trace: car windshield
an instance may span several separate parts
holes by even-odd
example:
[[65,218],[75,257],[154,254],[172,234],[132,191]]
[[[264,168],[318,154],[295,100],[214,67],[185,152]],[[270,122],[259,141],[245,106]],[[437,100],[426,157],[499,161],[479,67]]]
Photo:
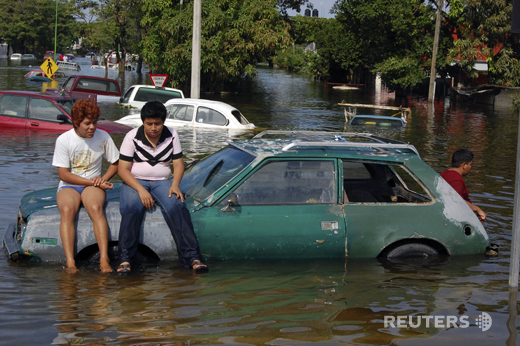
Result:
[[75,101],[75,99],[59,99],[55,101],[57,102],[70,116],[72,107]]
[[182,191],[186,193],[186,197],[190,197],[200,203],[234,177],[250,163],[254,160],[254,156],[250,154],[232,147],[227,147],[199,162],[198,162],[188,169],[184,175],[180,187]]

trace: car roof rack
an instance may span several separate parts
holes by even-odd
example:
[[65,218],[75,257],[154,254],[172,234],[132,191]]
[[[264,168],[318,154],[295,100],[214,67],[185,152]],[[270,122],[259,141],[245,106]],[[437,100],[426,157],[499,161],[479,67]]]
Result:
[[[319,131],[294,131],[272,130],[266,130],[253,137],[253,139],[259,139],[269,135],[289,135],[302,137],[305,140],[296,140],[282,148],[282,151],[294,150],[303,147],[322,147],[326,146],[337,147],[362,147],[378,149],[405,149],[411,151],[420,157],[419,153],[413,145],[399,141],[378,136],[368,133],[335,132]],[[326,136],[333,139],[318,138],[319,136]]]

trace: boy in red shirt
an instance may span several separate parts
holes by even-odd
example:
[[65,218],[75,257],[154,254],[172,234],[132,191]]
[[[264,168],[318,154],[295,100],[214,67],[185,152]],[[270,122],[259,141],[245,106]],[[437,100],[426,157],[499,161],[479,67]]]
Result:
[[453,153],[452,160],[452,168],[447,169],[440,174],[460,195],[464,199],[468,205],[478,216],[481,221],[486,220],[486,214],[477,206],[472,203],[469,198],[469,193],[464,181],[463,176],[466,176],[471,171],[474,154],[470,150],[464,149],[459,149]]

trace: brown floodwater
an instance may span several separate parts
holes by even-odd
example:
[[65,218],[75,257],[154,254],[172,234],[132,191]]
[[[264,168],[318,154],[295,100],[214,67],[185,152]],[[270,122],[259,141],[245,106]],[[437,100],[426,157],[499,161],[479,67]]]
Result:
[[[517,293],[509,290],[508,284],[519,113],[506,108],[499,109],[447,99],[436,101],[433,108],[420,97],[396,98],[393,93],[368,90],[335,90],[307,77],[276,69],[260,68],[257,78],[246,83],[239,93],[221,94],[202,94],[203,98],[220,100],[236,106],[259,130],[244,132],[232,132],[183,129],[179,131],[187,162],[202,157],[224,147],[226,139],[249,138],[262,129],[339,131],[345,128],[343,112],[337,102],[370,103],[411,107],[413,116],[406,128],[381,134],[415,144],[424,160],[439,172],[450,166],[451,152],[463,146],[475,152],[474,168],[466,179],[472,200],[488,214],[485,225],[492,242],[501,246],[498,257],[473,256],[450,258],[443,262],[426,264],[382,263],[376,260],[210,261],[210,274],[194,276],[174,263],[163,262],[137,267],[130,276],[102,275],[95,266],[82,265],[76,275],[65,274],[62,263],[44,263],[0,261],[0,345],[315,345],[515,345],[519,329]],[[21,197],[28,192],[57,185],[58,175],[51,162],[56,135],[0,130],[0,232],[14,222]],[[39,90],[42,86],[25,81],[22,76],[41,61],[13,63],[0,58],[0,89]],[[125,90],[132,84],[150,84],[148,76],[127,71],[123,80],[110,70],[109,77],[118,78]],[[130,113],[109,103],[101,103],[103,117],[114,120]],[[81,74],[104,75],[104,71],[89,69],[88,60],[77,59],[82,65]],[[389,317],[406,319],[407,327],[399,328],[388,324]],[[483,316],[493,319],[489,329],[477,326],[477,319]],[[121,143],[121,136],[115,136],[116,145]]]

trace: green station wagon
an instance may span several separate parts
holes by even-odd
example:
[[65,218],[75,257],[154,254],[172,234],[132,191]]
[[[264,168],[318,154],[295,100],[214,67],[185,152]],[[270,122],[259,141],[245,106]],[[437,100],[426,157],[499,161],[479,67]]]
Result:
[[[424,162],[412,145],[367,134],[308,132],[263,131],[252,139],[229,142],[228,146],[189,167],[180,186],[186,197],[186,204],[190,210],[202,254],[206,259],[295,259],[318,258],[360,258],[484,254],[489,244],[488,236],[482,224],[455,190]],[[21,201],[17,224],[10,224],[4,236],[4,243],[11,260],[23,255],[46,261],[64,260],[58,226],[60,218],[55,202],[56,188],[28,193]],[[175,244],[160,211],[156,208],[146,213],[140,240],[140,254],[159,259],[176,259]],[[97,246],[89,217],[85,210],[80,210],[77,217],[77,258],[94,260],[97,255]],[[110,229],[109,239],[114,250],[117,246],[120,219],[119,208],[119,184],[107,193],[106,214]]]

